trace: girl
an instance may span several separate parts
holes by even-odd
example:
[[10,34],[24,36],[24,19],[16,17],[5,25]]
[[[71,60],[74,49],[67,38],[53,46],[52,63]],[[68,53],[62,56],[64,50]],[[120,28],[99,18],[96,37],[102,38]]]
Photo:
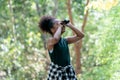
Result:
[[[85,35],[76,28],[69,22],[67,24],[63,24],[62,21],[59,20],[51,16],[43,16],[40,20],[39,25],[40,29],[44,32],[46,32],[50,34],[51,34],[52,37],[48,39],[47,46],[47,47],[51,61],[50,68],[47,80],[77,80],[76,75],[75,77],[75,72],[71,64],[70,57],[69,49],[68,44],[74,43],[79,40],[83,38],[84,36]],[[71,28],[69,29],[73,30],[76,35],[66,38],[62,38],[61,36],[65,31],[65,26]]]

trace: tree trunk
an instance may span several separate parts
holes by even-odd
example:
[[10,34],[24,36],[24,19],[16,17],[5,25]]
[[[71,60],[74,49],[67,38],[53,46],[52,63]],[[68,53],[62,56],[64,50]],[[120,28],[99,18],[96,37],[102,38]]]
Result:
[[[81,57],[80,52],[80,45],[79,47],[80,43],[81,42],[77,42],[74,44],[74,48],[76,56],[76,69],[75,67],[76,71],[75,69],[76,73],[77,74],[81,72],[81,65],[80,61],[81,63],[80,59],[80,55]],[[67,6],[68,10],[69,18],[72,24],[74,25],[72,15],[71,9],[70,0],[67,0]],[[75,34],[74,31],[73,34]]]
[[[46,67],[45,65],[46,74],[48,70],[48,66],[50,62],[50,61],[47,49],[46,44],[47,40],[46,42],[46,37],[47,37],[45,33],[42,33],[40,30],[41,36],[41,38],[43,42],[45,51],[45,61]],[[36,9],[37,12],[39,17],[40,17],[41,13],[39,12],[42,12],[43,16],[44,15],[46,11],[46,7],[43,6],[45,6],[45,2],[47,1],[44,0],[44,4],[42,4],[42,5],[43,11],[40,10],[42,10],[39,6],[38,2],[39,4],[39,0],[35,0],[36,6],[37,11]]]
[[[86,24],[88,15],[88,7],[85,11],[84,18],[82,26],[82,30],[84,33],[84,28]],[[87,0],[86,4],[86,8],[88,6],[89,2],[89,0]]]
[[[42,6],[44,8],[43,11],[40,10],[42,10],[39,6],[39,0],[35,0],[36,6],[36,10],[38,14],[39,18],[40,16],[42,11],[43,14],[44,15],[46,11],[46,8],[44,7],[45,5],[45,0],[44,3]],[[41,35],[41,39],[42,39],[44,45],[44,49],[46,50],[47,49],[46,46],[46,34],[41,32],[40,30]],[[47,51],[45,51],[45,52],[46,52]]]
[[[81,55],[80,51],[82,47],[82,40],[81,40],[77,42],[76,42],[74,46],[74,48],[76,56],[76,69],[75,67],[76,74],[78,74],[82,72],[81,67],[82,66],[81,63]],[[74,24],[73,21],[72,15],[71,8],[70,0],[67,0],[67,5],[69,17],[72,24]],[[82,27],[82,31],[84,31],[84,28],[87,21],[88,11],[87,9],[86,12],[87,13],[85,13]],[[88,5],[89,1],[90,0],[87,0],[87,2],[86,7]],[[73,33],[74,35],[74,32]]]
[[10,8],[9,6],[10,10],[11,13],[10,13],[12,25],[10,26],[12,26],[13,36],[15,43],[16,41],[16,37],[15,33],[16,35],[15,25],[15,21],[14,14],[12,6],[12,0],[9,0],[8,5],[9,3]]
[[53,0],[54,4],[54,7],[52,13],[53,16],[56,16],[58,8],[58,0]]

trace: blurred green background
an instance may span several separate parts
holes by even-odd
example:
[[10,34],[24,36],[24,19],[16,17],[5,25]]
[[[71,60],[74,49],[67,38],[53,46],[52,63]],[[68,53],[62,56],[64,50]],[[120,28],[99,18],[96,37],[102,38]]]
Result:
[[[49,60],[44,46],[44,42],[47,38],[47,36],[44,36],[39,29],[38,24],[39,21],[41,16],[46,15],[52,15],[61,20],[66,18],[69,19],[66,1],[68,0],[0,0],[0,80],[46,80],[48,66]],[[85,33],[85,36],[82,43],[81,55],[82,73],[81,73],[77,75],[78,79],[79,80],[120,80],[120,0],[90,0],[89,5],[85,7],[86,1],[87,0],[71,0],[71,7],[74,24],[80,31],[83,20],[84,14],[86,9],[89,9],[88,20],[87,20],[84,33]],[[73,65],[75,65],[75,52],[73,49],[74,45],[70,45],[71,59]],[[72,31],[67,28],[65,34],[62,36],[64,37],[72,35]]]

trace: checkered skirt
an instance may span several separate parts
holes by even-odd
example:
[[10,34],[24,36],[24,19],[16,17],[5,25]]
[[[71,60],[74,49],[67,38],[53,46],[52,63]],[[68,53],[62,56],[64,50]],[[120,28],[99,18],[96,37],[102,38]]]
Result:
[[51,63],[50,66],[49,73],[48,71],[48,76],[47,80],[77,80],[76,75],[75,77],[75,72],[72,66],[72,65],[65,66],[65,67],[58,66],[57,64]]

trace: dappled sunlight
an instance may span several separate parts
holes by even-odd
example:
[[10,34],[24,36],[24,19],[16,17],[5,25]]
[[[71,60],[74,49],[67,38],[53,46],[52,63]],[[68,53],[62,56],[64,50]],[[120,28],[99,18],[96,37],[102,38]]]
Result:
[[87,7],[90,8],[96,9],[99,10],[109,10],[113,7],[117,5],[119,2],[119,0],[97,0],[95,1],[91,1]]
[[[51,36],[41,31],[38,26],[38,23],[42,15],[51,15],[61,20],[65,19],[69,19],[67,7],[67,0],[0,0],[0,6],[1,4],[0,11],[0,80],[46,80],[48,72],[49,66],[50,61],[48,51],[46,48],[46,43],[49,37],[51,37]],[[87,18],[84,32],[85,36],[84,37],[81,41],[81,48],[77,50],[81,51],[80,52],[80,60],[76,61],[77,56],[78,57],[75,53],[75,49],[80,47],[79,46],[79,45],[75,48],[73,43],[69,45],[71,64],[73,64],[74,69],[79,71],[81,67],[81,71],[77,76],[78,80],[120,80],[120,0],[90,0],[88,5],[86,7],[86,1],[82,0],[71,0],[71,6],[72,16],[75,27],[82,31],[81,27],[82,27],[84,21],[85,15],[87,11],[89,12]],[[68,36],[72,36],[73,34],[72,30],[68,27],[66,27],[65,33],[61,36],[67,38]],[[76,64],[77,64],[78,61],[80,64],[80,68],[76,69],[77,68]]]

